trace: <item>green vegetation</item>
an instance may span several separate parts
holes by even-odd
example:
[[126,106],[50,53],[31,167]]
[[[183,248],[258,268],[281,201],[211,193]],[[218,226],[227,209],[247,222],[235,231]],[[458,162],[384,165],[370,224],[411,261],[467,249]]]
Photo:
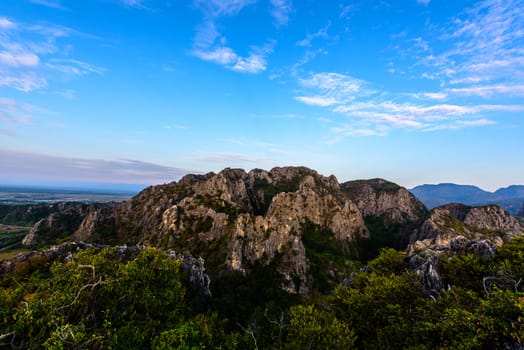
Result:
[[353,264],[350,262],[351,254],[349,247],[344,247],[340,241],[336,240],[334,233],[327,228],[315,224],[310,221],[306,221],[301,227],[302,239],[306,252],[306,256],[308,260],[312,274],[315,277],[313,281],[313,286],[317,291],[326,292],[332,289],[336,283],[343,279],[343,276],[349,273]]
[[[149,349],[449,349],[516,349],[524,343],[524,263],[524,238],[516,238],[500,248],[493,260],[487,260],[468,254],[457,256],[441,256],[439,268],[446,287],[432,298],[425,297],[419,276],[408,272],[405,253],[390,248],[381,250],[377,258],[370,261],[366,269],[348,273],[343,284],[328,283],[311,298],[302,298],[284,292],[277,287],[280,279],[273,264],[250,266],[250,274],[232,272],[212,281],[212,298],[206,302],[196,300],[188,293],[187,276],[181,271],[179,262],[170,258],[160,250],[155,249],[124,255],[113,249],[79,251],[68,263],[36,255],[19,265],[13,272],[0,275],[0,347],[62,349]],[[311,223],[304,226],[304,237],[312,264],[349,264],[343,249],[336,246],[328,234]]]
[[0,328],[5,342],[0,345],[38,349],[42,348],[53,349],[78,348],[97,349],[105,348],[124,349],[164,348],[171,346],[186,348],[200,344],[207,348],[229,348],[236,344],[234,333],[217,339],[214,334],[220,335],[220,325],[212,314],[193,315],[187,305],[183,280],[178,261],[170,259],[162,251],[150,249],[131,257],[121,257],[115,249],[106,249],[99,252],[88,250],[76,254],[73,260],[67,263],[53,262],[41,256],[32,258],[13,273],[2,276],[0,280]]
[[343,190],[350,194],[354,194],[359,192],[362,188],[362,187],[367,185],[372,187],[376,192],[395,193],[399,191],[401,188],[400,186],[394,183],[381,179],[371,179],[369,180],[355,180],[346,182],[340,185]]

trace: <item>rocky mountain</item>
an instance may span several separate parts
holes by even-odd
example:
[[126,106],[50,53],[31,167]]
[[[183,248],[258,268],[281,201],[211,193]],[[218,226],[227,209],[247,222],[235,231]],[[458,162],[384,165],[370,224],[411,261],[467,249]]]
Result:
[[487,240],[497,246],[501,245],[512,237],[519,235],[524,234],[524,229],[517,219],[502,208],[496,205],[490,205],[475,207],[468,206],[457,203],[452,203],[446,205],[434,208],[429,214],[420,227],[420,228],[414,231],[410,239],[411,242],[410,247],[410,251],[430,247],[438,249],[446,249],[450,247],[451,240],[459,236],[469,240]]
[[515,218],[502,208],[496,205],[491,205],[472,207],[457,203],[452,203],[432,209],[420,227],[414,231],[410,239],[411,243],[408,248],[409,260],[409,271],[413,272],[420,276],[420,280],[426,295],[434,297],[438,297],[440,290],[445,287],[442,278],[442,268],[441,256],[448,257],[457,255],[472,254],[486,261],[493,259],[498,249],[512,238],[524,235],[524,226]]
[[[211,272],[237,271],[243,274],[249,273],[256,264],[273,265],[281,277],[281,288],[289,292],[307,294],[313,287],[311,276],[312,263],[315,254],[322,255],[324,247],[334,255],[344,257],[352,254],[352,244],[356,238],[367,239],[370,235],[359,209],[340,189],[340,185],[334,176],[324,177],[309,168],[275,168],[268,172],[263,170],[253,170],[248,173],[239,169],[226,169],[217,174],[189,175],[174,183],[148,188],[128,202],[111,209],[105,208],[89,213],[73,236],[77,240],[105,243],[142,243],[164,248],[172,248],[189,251],[204,258]],[[323,246],[318,246],[315,237],[322,234]],[[338,268],[331,266],[330,274],[335,277]]]
[[[13,258],[0,261],[0,276],[5,276],[2,303],[4,318],[0,340],[7,339],[17,346],[34,333],[32,325],[48,325],[41,339],[70,329],[71,339],[87,329],[94,330],[78,347],[95,340],[128,339],[131,334],[143,335],[146,330],[136,331],[140,325],[167,325],[161,318],[167,310],[179,310],[183,304],[190,322],[181,322],[179,315],[165,328],[152,328],[158,337],[149,336],[148,341],[174,348],[182,345],[215,348],[219,344],[211,333],[224,337],[227,332],[234,332],[223,341],[239,348],[276,348],[288,343],[294,348],[312,347],[311,329],[318,340],[343,335],[337,343],[325,343],[325,348],[346,348],[350,337],[357,348],[407,348],[404,339],[417,340],[414,347],[453,348],[482,343],[482,348],[519,348],[523,327],[518,328],[510,339],[506,337],[508,329],[513,330],[521,318],[522,238],[510,239],[524,234],[522,223],[498,205],[470,206],[454,203],[434,208],[430,211],[408,190],[383,179],[357,180],[340,184],[334,176],[324,176],[303,166],[261,170],[225,169],[217,174],[187,175],[179,181],[147,188],[127,202],[101,205],[65,205],[36,222],[23,243],[38,246],[60,242],[52,247],[18,254]],[[179,277],[188,290],[180,289],[185,299],[177,307],[170,304]],[[304,342],[292,343],[301,335],[291,327],[305,332]],[[158,312],[151,318],[148,310],[154,303]],[[206,343],[192,343],[196,338],[206,335]],[[34,319],[26,310],[40,310]],[[41,289],[28,294],[36,284]],[[96,344],[89,348],[109,347]]]
[[[275,269],[279,276],[279,286],[288,293],[310,294],[313,290],[325,288],[344,276],[344,259],[371,256],[367,248],[388,245],[405,248],[413,227],[422,221],[426,213],[424,206],[405,189],[384,180],[363,180],[339,184],[334,176],[325,177],[310,169],[302,167],[284,167],[267,171],[256,169],[248,172],[238,169],[226,169],[217,174],[188,175],[177,182],[147,188],[129,201],[118,204],[101,206],[85,211],[66,211],[53,214],[36,224],[23,243],[36,243],[62,236],[68,229],[74,240],[107,244],[143,244],[180,251],[187,251],[204,258],[212,277],[234,271],[246,275],[259,266]],[[324,276],[319,281],[312,278],[313,273]],[[70,221],[68,228],[58,223]],[[53,238],[48,232],[55,232]]]
[[402,249],[406,248],[413,230],[421,225],[428,212],[424,205],[412,194],[406,189],[395,184],[382,179],[372,179],[370,180],[359,180],[346,182],[341,185],[342,190],[354,201],[363,215],[366,225],[372,234],[370,240],[364,242],[363,251],[374,253],[379,249],[386,246]]
[[249,171],[228,168],[216,174],[188,175],[177,182],[149,187],[127,202],[92,206],[67,206],[37,222],[24,240],[25,244],[53,243],[58,238],[69,237],[76,241],[113,245],[144,245],[189,252],[194,256],[203,258],[212,281],[216,281],[235,274],[242,276],[271,276],[268,280],[285,292],[304,295],[327,290],[347,276],[347,260],[353,259],[367,260],[375,256],[380,248],[393,247],[403,250],[409,246],[410,251],[448,246],[451,240],[459,236],[472,241],[488,239],[496,246],[508,238],[523,233],[518,221],[498,206],[471,207],[455,204],[435,208],[429,213],[422,203],[406,189],[382,179],[358,180],[340,184],[334,176],[325,177],[306,167],[282,167],[268,171],[257,169]]
[[[89,204],[74,202],[62,202],[47,206],[50,209],[51,213],[45,217],[40,219],[34,224],[29,232],[22,241],[22,244],[34,246],[56,241],[58,239],[69,237],[71,233],[76,231],[88,213],[105,208],[112,208],[114,203],[96,204]],[[33,211],[34,206],[29,206],[28,211]]]
[[513,185],[505,188],[501,188],[492,193],[481,189],[475,186],[467,185],[460,185],[449,183],[443,183],[436,185],[430,185],[426,184],[415,187],[409,191],[419,198],[429,209],[442,205],[450,203],[461,203],[475,206],[491,204],[496,204],[502,207],[512,214],[516,214],[524,202],[524,185]]

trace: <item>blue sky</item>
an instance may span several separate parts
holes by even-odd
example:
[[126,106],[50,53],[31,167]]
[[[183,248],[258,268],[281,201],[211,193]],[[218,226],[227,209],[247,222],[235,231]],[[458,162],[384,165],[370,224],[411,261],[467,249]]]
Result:
[[407,0],[400,1],[222,0],[1,0],[0,5],[0,183],[160,183],[178,179],[183,173],[217,171],[225,167],[264,168],[287,165],[306,165],[326,175],[335,174],[340,181],[361,178],[382,177],[408,187],[424,183],[452,182],[474,184],[489,190],[524,182],[524,1],[491,0],[479,1]]

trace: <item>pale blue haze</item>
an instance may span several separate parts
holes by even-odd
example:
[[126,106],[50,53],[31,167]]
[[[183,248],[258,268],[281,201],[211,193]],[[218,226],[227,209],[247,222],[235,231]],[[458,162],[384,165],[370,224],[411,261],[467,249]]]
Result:
[[264,168],[287,165],[305,165],[326,175],[335,174],[340,181],[361,178],[382,177],[408,187],[424,183],[452,182],[473,184],[488,190],[524,181],[524,0],[495,0],[475,1],[411,0],[400,1],[196,0],[1,0],[0,5],[0,183],[160,183],[178,179],[183,173],[217,171],[225,167]]

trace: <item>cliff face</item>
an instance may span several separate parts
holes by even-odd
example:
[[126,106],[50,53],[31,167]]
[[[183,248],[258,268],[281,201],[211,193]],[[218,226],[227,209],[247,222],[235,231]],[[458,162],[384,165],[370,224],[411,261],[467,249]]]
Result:
[[428,247],[436,247],[449,248],[451,239],[460,236],[470,240],[488,240],[492,243],[497,246],[501,245],[505,241],[514,236],[524,234],[524,229],[516,218],[497,205],[491,205],[476,207],[472,207],[456,203],[441,206],[433,209],[428,216],[419,229],[415,231],[411,237],[411,242],[410,249],[418,249]]
[[165,248],[173,248],[187,250],[204,258],[208,267],[216,273],[223,271],[237,271],[244,274],[249,273],[254,264],[275,265],[281,279],[280,288],[290,292],[304,294],[310,293],[313,282],[311,276],[312,260],[304,242],[303,233],[305,226],[323,229],[329,243],[342,255],[349,255],[352,242],[357,238],[368,239],[369,233],[359,209],[341,190],[335,177],[325,177],[310,169],[298,167],[275,168],[268,172],[263,170],[253,170],[248,173],[238,169],[227,169],[217,174],[212,173],[201,176],[190,175],[183,178],[177,183],[150,187],[128,202],[117,206],[111,210],[105,208],[89,213],[74,235],[74,239],[104,243],[143,243]]
[[226,169],[217,174],[187,175],[177,182],[149,187],[127,202],[116,204],[66,206],[38,222],[24,240],[25,244],[52,243],[58,238],[71,236],[76,241],[115,245],[148,245],[181,252],[188,251],[195,257],[202,257],[212,279],[237,273],[245,276],[265,268],[275,274],[275,286],[291,293],[309,294],[317,290],[327,290],[345,277],[347,259],[374,257],[379,249],[387,246],[402,249],[408,248],[410,252],[431,251],[480,251],[475,241],[484,240],[482,254],[487,254],[512,236],[524,233],[518,221],[498,206],[470,207],[458,204],[445,205],[428,212],[422,203],[403,187],[381,179],[350,181],[340,185],[334,176],[325,177],[310,169],[302,167],[283,167],[267,171],[256,169],[246,173],[240,169]]
[[[47,205],[28,206],[26,212],[27,217],[31,216],[37,218],[39,213],[43,218],[39,219],[33,226],[27,235],[23,239],[22,244],[27,245],[37,245],[55,241],[57,239],[68,237],[71,233],[76,231],[88,213],[92,212],[99,208],[106,207],[110,208],[112,204],[89,204],[70,202],[64,202]],[[46,216],[47,210],[49,212]]]
[[369,180],[361,180],[346,182],[341,185],[342,189],[355,203],[364,216],[365,222],[370,231],[371,237],[370,243],[375,243],[368,249],[375,250],[385,246],[391,246],[399,249],[403,249],[407,246],[410,237],[413,231],[420,226],[428,212],[424,205],[413,195],[406,189],[395,184],[382,179],[373,179]]
[[496,205],[473,207],[455,203],[433,208],[418,230],[414,231],[408,250],[410,255],[409,264],[409,270],[419,275],[425,290],[426,294],[437,296],[439,290],[444,287],[439,269],[441,255],[455,255],[472,254],[487,260],[493,258],[498,248],[512,237],[524,234],[524,227],[512,216],[502,208]]

